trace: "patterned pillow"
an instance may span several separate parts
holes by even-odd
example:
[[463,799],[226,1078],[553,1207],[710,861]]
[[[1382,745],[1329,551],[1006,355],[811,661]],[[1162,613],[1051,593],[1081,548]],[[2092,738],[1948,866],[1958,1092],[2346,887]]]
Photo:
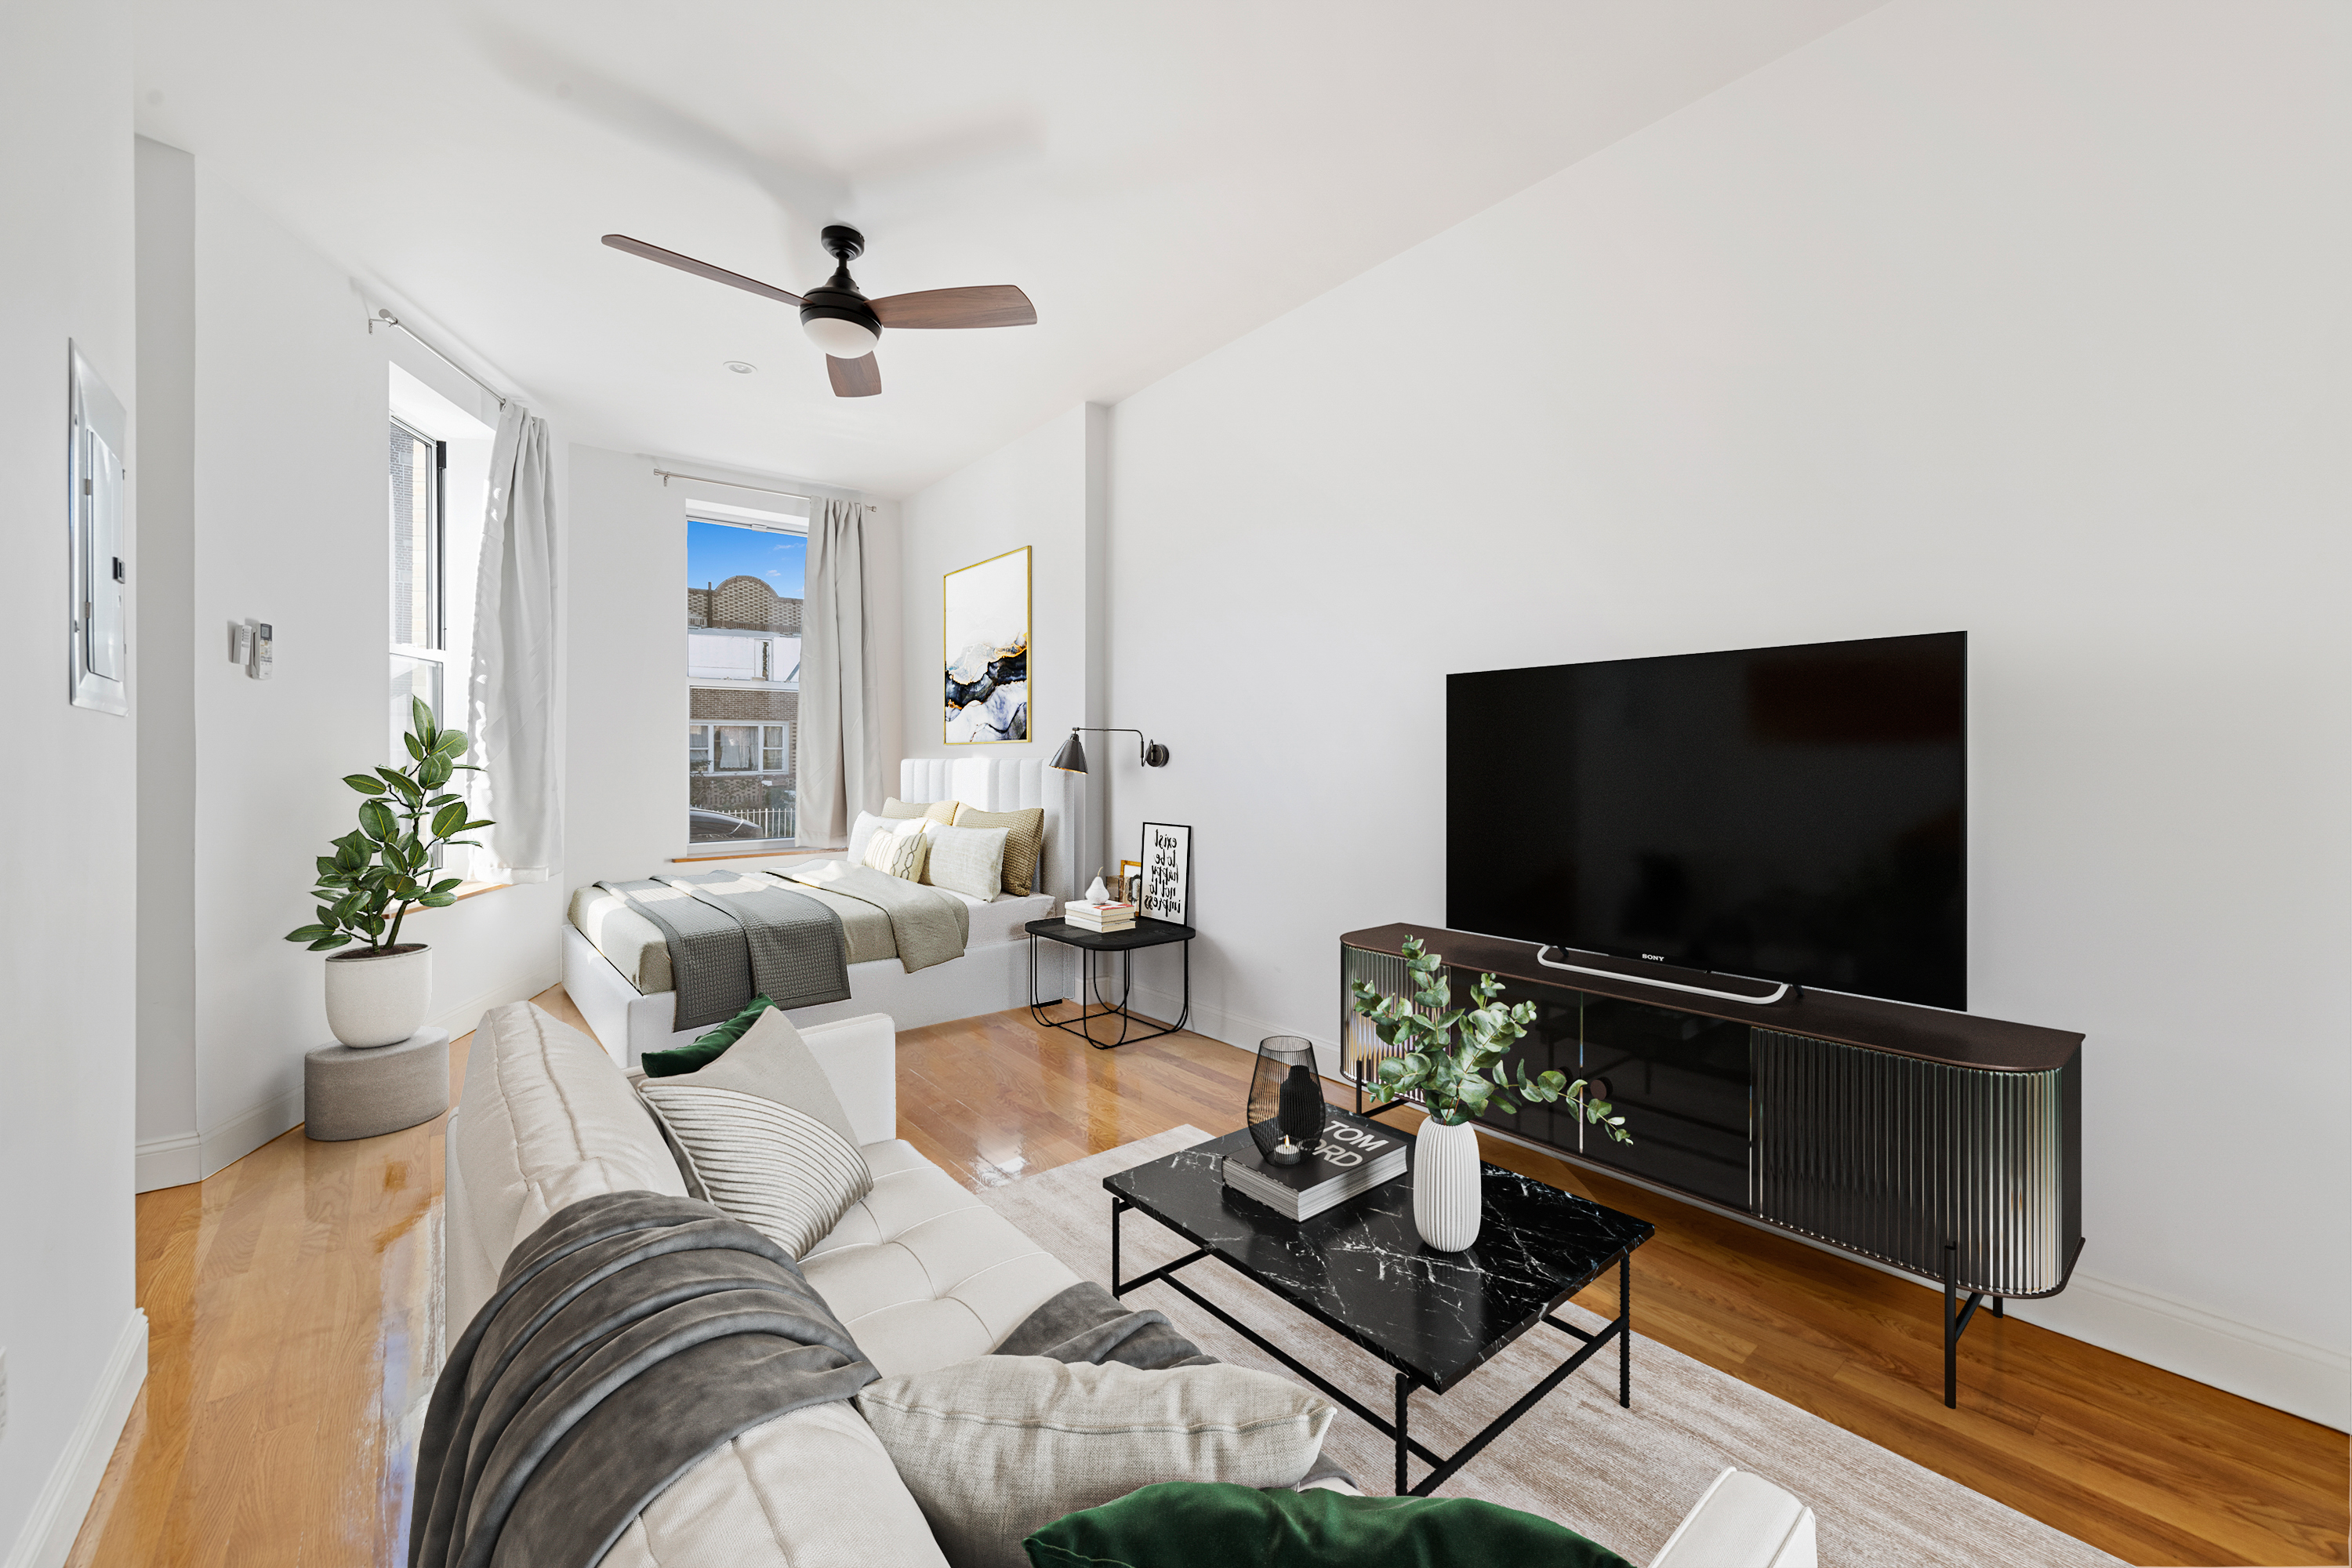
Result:
[[960,812],[953,825],[960,828],[1004,828],[1008,833],[1002,870],[1002,889],[1008,894],[1025,897],[1031,895],[1042,853],[1044,835],[1044,809],[1033,808],[1005,812],[984,812],[967,807]]
[[798,1258],[831,1232],[848,1210],[871,1192],[875,1182],[828,1079],[782,1011],[770,1009],[720,1058],[692,1073],[644,1080],[637,1089],[677,1152],[688,1192],[752,1226]]
[[961,802],[953,800],[929,803],[908,803],[891,797],[887,799],[881,815],[887,819],[907,819],[921,817],[947,826],[956,825]]
[[924,830],[932,819],[915,817],[898,820],[888,825],[890,831],[877,831],[868,841],[862,862],[865,866],[909,881],[921,881],[928,853],[928,840]]

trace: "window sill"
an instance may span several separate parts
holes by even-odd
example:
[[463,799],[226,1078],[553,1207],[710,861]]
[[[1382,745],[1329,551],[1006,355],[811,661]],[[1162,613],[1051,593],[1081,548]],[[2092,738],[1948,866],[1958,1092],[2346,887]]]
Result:
[[452,891],[453,901],[460,901],[480,895],[510,888],[517,885],[509,882],[467,881]]
[[727,849],[673,857],[670,864],[691,864],[702,861],[749,858],[786,858],[831,857],[842,855],[845,847],[830,848],[791,846],[768,848]]

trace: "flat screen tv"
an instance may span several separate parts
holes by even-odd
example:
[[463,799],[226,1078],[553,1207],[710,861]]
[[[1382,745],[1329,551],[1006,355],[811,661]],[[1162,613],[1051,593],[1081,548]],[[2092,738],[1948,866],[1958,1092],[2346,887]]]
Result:
[[1447,926],[1458,931],[1945,1008],[1966,1009],[1966,633],[1947,633],[1449,675],[1447,695]]

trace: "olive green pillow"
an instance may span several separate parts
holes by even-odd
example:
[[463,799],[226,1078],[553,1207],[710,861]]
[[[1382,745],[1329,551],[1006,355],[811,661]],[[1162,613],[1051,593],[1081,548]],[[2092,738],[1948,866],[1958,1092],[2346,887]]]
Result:
[[927,803],[909,803],[891,797],[886,800],[881,815],[885,819],[899,819],[925,818],[947,826],[956,825],[960,802],[953,800]]
[[1541,1564],[1545,1568],[1632,1568],[1625,1559],[1569,1529],[1531,1514],[1474,1499],[1358,1497],[1323,1489],[1261,1490],[1228,1483],[1168,1482],[1147,1486],[1105,1505],[1070,1514],[1034,1532],[1022,1542],[1032,1568],[1204,1568],[1244,1563],[1253,1568],[1364,1568],[1372,1564],[1412,1564],[1415,1568],[1487,1568],[1499,1564]]
[[953,826],[961,828],[1003,828],[1008,831],[1002,870],[1002,889],[1006,894],[1030,896],[1043,847],[1044,814],[1042,807],[1003,812],[983,812],[967,806],[958,814]]
[[641,1065],[648,1079],[695,1072],[725,1053],[773,1004],[763,995],[756,995],[740,1013],[685,1046],[642,1053]]

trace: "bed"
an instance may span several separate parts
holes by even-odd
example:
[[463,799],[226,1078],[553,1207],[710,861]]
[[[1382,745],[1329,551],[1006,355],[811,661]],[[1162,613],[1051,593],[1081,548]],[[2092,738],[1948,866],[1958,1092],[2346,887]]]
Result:
[[[1046,917],[1076,891],[1070,844],[1083,778],[1051,769],[1036,759],[909,759],[901,763],[898,798],[912,801],[956,799],[983,810],[1044,809],[1045,837],[1034,893],[1023,899],[1003,894],[988,902],[965,898],[971,923],[962,956],[908,973],[871,925],[845,918],[851,995],[845,1000],[789,1011],[795,1024],[815,1024],[884,1011],[903,1029],[1021,1006],[1029,1000],[1025,922]],[[657,929],[614,897],[590,886],[574,891],[563,933],[563,982],[568,994],[604,1047],[625,1066],[635,1066],[645,1051],[688,1042],[709,1027],[676,1030],[667,950]],[[1062,949],[1041,957],[1040,985],[1051,994],[1068,989]],[[721,861],[724,869],[753,862]]]

